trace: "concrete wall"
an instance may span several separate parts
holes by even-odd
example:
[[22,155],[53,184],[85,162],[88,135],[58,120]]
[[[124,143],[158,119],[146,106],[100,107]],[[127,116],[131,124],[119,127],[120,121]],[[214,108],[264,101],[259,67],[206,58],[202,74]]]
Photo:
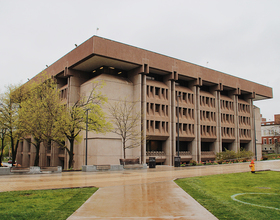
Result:
[[[133,83],[129,79],[111,75],[103,74],[99,76],[88,81],[81,85],[80,90],[80,94],[84,96],[88,96],[94,85],[94,82],[98,81],[99,82],[103,81],[105,83],[104,87],[100,89],[101,93],[108,98],[108,103],[103,106],[102,107],[108,118],[108,121],[113,122],[113,119],[110,115],[108,110],[109,104],[113,104],[115,102],[120,102],[125,99],[129,101],[134,101],[132,100],[137,99],[140,94],[137,89],[141,89],[139,87],[135,87]],[[123,158],[123,153],[121,137],[112,132],[109,132],[104,134],[100,133],[88,132],[88,156],[87,161],[88,165],[116,164],[119,164],[119,159]],[[74,159],[76,164],[74,166],[78,168],[85,164],[85,158],[86,132],[82,130],[81,134],[82,140],[80,143],[76,143]],[[141,157],[141,149],[139,144],[139,147],[134,149],[126,149],[126,157],[129,158]],[[141,129],[141,123],[139,123],[139,129]]]

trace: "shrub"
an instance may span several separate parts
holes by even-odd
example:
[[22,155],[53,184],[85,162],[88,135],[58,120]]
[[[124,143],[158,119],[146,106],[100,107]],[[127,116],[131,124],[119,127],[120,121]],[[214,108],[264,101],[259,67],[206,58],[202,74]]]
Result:
[[253,152],[249,151],[244,150],[246,149],[241,149],[241,150],[237,152],[236,156],[238,157],[236,158],[242,158],[249,159],[253,156],[254,156]]
[[233,159],[237,158],[237,156],[235,152],[231,150],[227,150],[227,149],[224,151],[216,154],[216,156],[218,161],[222,160],[226,160]]
[[197,162],[193,160],[191,160],[190,163],[190,165],[195,166],[197,165]]
[[241,161],[245,162],[249,159],[254,155],[253,152],[249,151],[247,151],[244,149],[242,149],[236,153],[232,150],[227,150],[227,149],[224,151],[216,154],[216,157],[218,161],[218,163],[222,163],[224,160],[241,159],[238,161],[243,160]]

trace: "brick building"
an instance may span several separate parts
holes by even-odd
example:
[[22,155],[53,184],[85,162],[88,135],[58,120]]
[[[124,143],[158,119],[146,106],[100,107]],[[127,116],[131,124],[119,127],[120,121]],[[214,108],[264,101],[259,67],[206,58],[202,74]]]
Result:
[[[137,103],[136,105],[142,116],[139,130],[143,129],[143,137],[146,141],[140,147],[127,150],[128,157],[138,157],[142,163],[146,162],[150,156],[155,156],[157,163],[173,165],[176,154],[177,137],[179,132],[180,150],[181,161],[187,162],[192,159],[198,161],[213,160],[216,153],[227,149],[236,151],[242,148],[255,152],[255,134],[260,133],[260,116],[259,109],[254,107],[253,101],[272,98],[272,89],[268,87],[187,62],[135,47],[95,36],[93,36],[51,65],[45,70],[49,75],[58,78],[58,87],[61,91],[63,102],[70,106],[82,95],[88,95],[92,87],[92,80],[103,80],[106,84],[102,89],[102,93],[107,96],[110,103],[124,98]],[[88,164],[118,164],[123,155],[121,139],[113,133],[101,134],[90,133],[88,140],[89,145],[88,156]],[[54,166],[61,165],[66,169],[67,163],[67,153],[54,145],[48,149],[42,146],[40,154],[40,166]],[[35,149],[23,140],[18,149],[17,161],[25,166],[32,165]],[[81,132],[82,141],[76,144],[74,152],[75,168],[81,168],[85,163],[85,132]],[[178,116],[179,118],[179,131],[176,127]],[[107,113],[107,106],[102,106]],[[179,105],[179,115],[176,113]]]
[[274,115],[274,121],[266,121],[266,119],[264,118],[262,118],[261,126],[262,136],[262,151],[265,153],[280,153],[279,143],[280,139],[280,114],[276,114],[278,115]]

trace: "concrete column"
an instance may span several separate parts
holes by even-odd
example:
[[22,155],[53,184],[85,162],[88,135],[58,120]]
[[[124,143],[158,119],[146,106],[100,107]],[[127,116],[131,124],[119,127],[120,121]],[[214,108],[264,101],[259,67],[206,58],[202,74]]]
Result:
[[30,166],[30,162],[29,149],[30,151],[29,147],[30,145],[28,141],[27,140],[23,140],[23,149],[22,162],[21,166],[24,167],[28,167]]
[[20,141],[18,145],[17,153],[16,157],[16,161],[18,165],[19,164],[22,165],[22,161],[23,153],[22,155],[23,149],[23,141]]
[[215,153],[218,153],[222,151],[222,144],[221,127],[221,116],[220,99],[220,91],[215,91],[216,108],[216,133],[217,137],[215,142],[214,145],[215,149]]
[[67,68],[68,84],[68,89],[67,102],[68,106],[70,103],[70,105],[76,102],[80,97],[80,88],[81,84],[82,84],[88,80],[87,75],[88,74],[79,71],[68,69]]
[[172,135],[173,134],[172,127],[173,129],[173,124],[169,122],[173,121],[172,120],[172,114],[169,114],[172,112],[171,108],[172,102],[171,98],[172,94],[172,85],[174,82],[169,80],[164,83],[168,85],[168,99],[169,103],[168,104],[169,120],[168,129],[169,133],[169,137],[165,142],[164,149],[165,155],[166,153],[166,158],[165,165],[169,165],[172,166],[173,164],[173,141],[174,139]]
[[234,102],[233,100],[234,108],[234,115],[235,131],[235,139],[232,145],[232,150],[236,152],[239,150],[240,150],[240,146],[239,129],[239,120],[238,103],[238,97],[239,96],[235,95],[233,97]]
[[147,132],[146,134],[147,121],[146,117],[147,111],[147,101],[146,99],[147,95],[147,91],[146,76],[147,75],[143,74],[138,76],[142,77],[141,78],[141,87],[138,89],[140,89],[141,103],[141,111],[142,109],[141,115],[142,119],[141,120],[142,124],[141,126],[142,132],[142,136],[141,153],[141,163],[144,164],[146,163],[146,138]]
[[[143,125],[146,125],[146,119],[143,123],[143,116],[141,115],[145,114],[144,118],[145,117],[146,118],[146,76],[144,76],[145,79],[141,79],[143,78],[143,75],[136,71],[137,72],[130,73],[129,75],[129,79],[132,81],[133,85],[133,101],[135,104],[135,113],[140,113],[141,117],[138,122],[139,127],[138,125],[137,131],[142,137],[143,138],[143,135],[141,131],[145,131],[143,129]],[[133,157],[139,157],[140,161],[143,162],[142,157],[142,147],[140,144],[139,147],[138,147],[131,149]],[[142,102],[143,97],[145,100],[145,104],[143,107],[143,100]],[[145,81],[145,86],[143,86],[142,81],[143,80]],[[141,141],[146,143],[146,141],[145,140]],[[146,135],[144,136],[145,138],[146,136]],[[143,89],[143,93],[142,91]]]
[[[34,166],[35,159],[36,155],[36,148],[31,142],[30,147],[30,161],[28,162],[30,162],[29,166]],[[35,142],[33,137],[31,137],[31,141],[34,143]]]
[[42,167],[46,167],[47,165],[47,157],[46,150],[47,152],[47,147],[46,143],[41,143],[40,146],[39,161],[39,166]]
[[171,92],[170,96],[171,106],[171,116],[170,114],[171,120],[171,128],[170,132],[171,136],[171,142],[172,154],[171,156],[172,160],[172,164],[174,164],[174,157],[176,154],[176,92],[175,81],[171,81]]
[[149,65],[147,64],[143,64],[142,66],[138,68],[131,71],[128,76],[131,81],[133,84],[133,102],[135,102],[135,111],[140,111],[141,119],[140,117],[139,123],[138,132],[141,133],[141,140],[142,138],[141,146],[137,148],[132,149],[132,155],[138,157],[139,157],[141,164],[146,163],[146,127],[147,121],[146,123],[147,101],[146,102],[147,93],[146,74],[150,73],[149,72]]
[[201,141],[200,122],[200,87],[198,86],[193,86],[194,98],[194,107],[195,105],[194,114],[194,118],[195,122],[194,127],[194,131],[195,137],[192,143],[192,154],[193,160],[197,161],[201,161]]
[[51,152],[51,161],[50,166],[61,166],[60,161],[58,156],[59,152],[59,147],[57,143],[53,142],[52,141]]
[[71,76],[68,79],[68,91],[67,102],[68,106],[70,103],[70,105],[74,103],[78,100],[79,100],[80,94],[80,86],[79,79],[75,78],[77,77]]

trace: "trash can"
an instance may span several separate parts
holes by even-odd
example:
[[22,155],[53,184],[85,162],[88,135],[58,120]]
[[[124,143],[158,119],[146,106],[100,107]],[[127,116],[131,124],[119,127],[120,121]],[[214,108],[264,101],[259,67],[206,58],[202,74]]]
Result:
[[180,163],[181,159],[180,157],[174,157],[174,166],[176,167],[180,167]]
[[156,166],[156,158],[154,157],[149,157],[149,168],[155,168]]

